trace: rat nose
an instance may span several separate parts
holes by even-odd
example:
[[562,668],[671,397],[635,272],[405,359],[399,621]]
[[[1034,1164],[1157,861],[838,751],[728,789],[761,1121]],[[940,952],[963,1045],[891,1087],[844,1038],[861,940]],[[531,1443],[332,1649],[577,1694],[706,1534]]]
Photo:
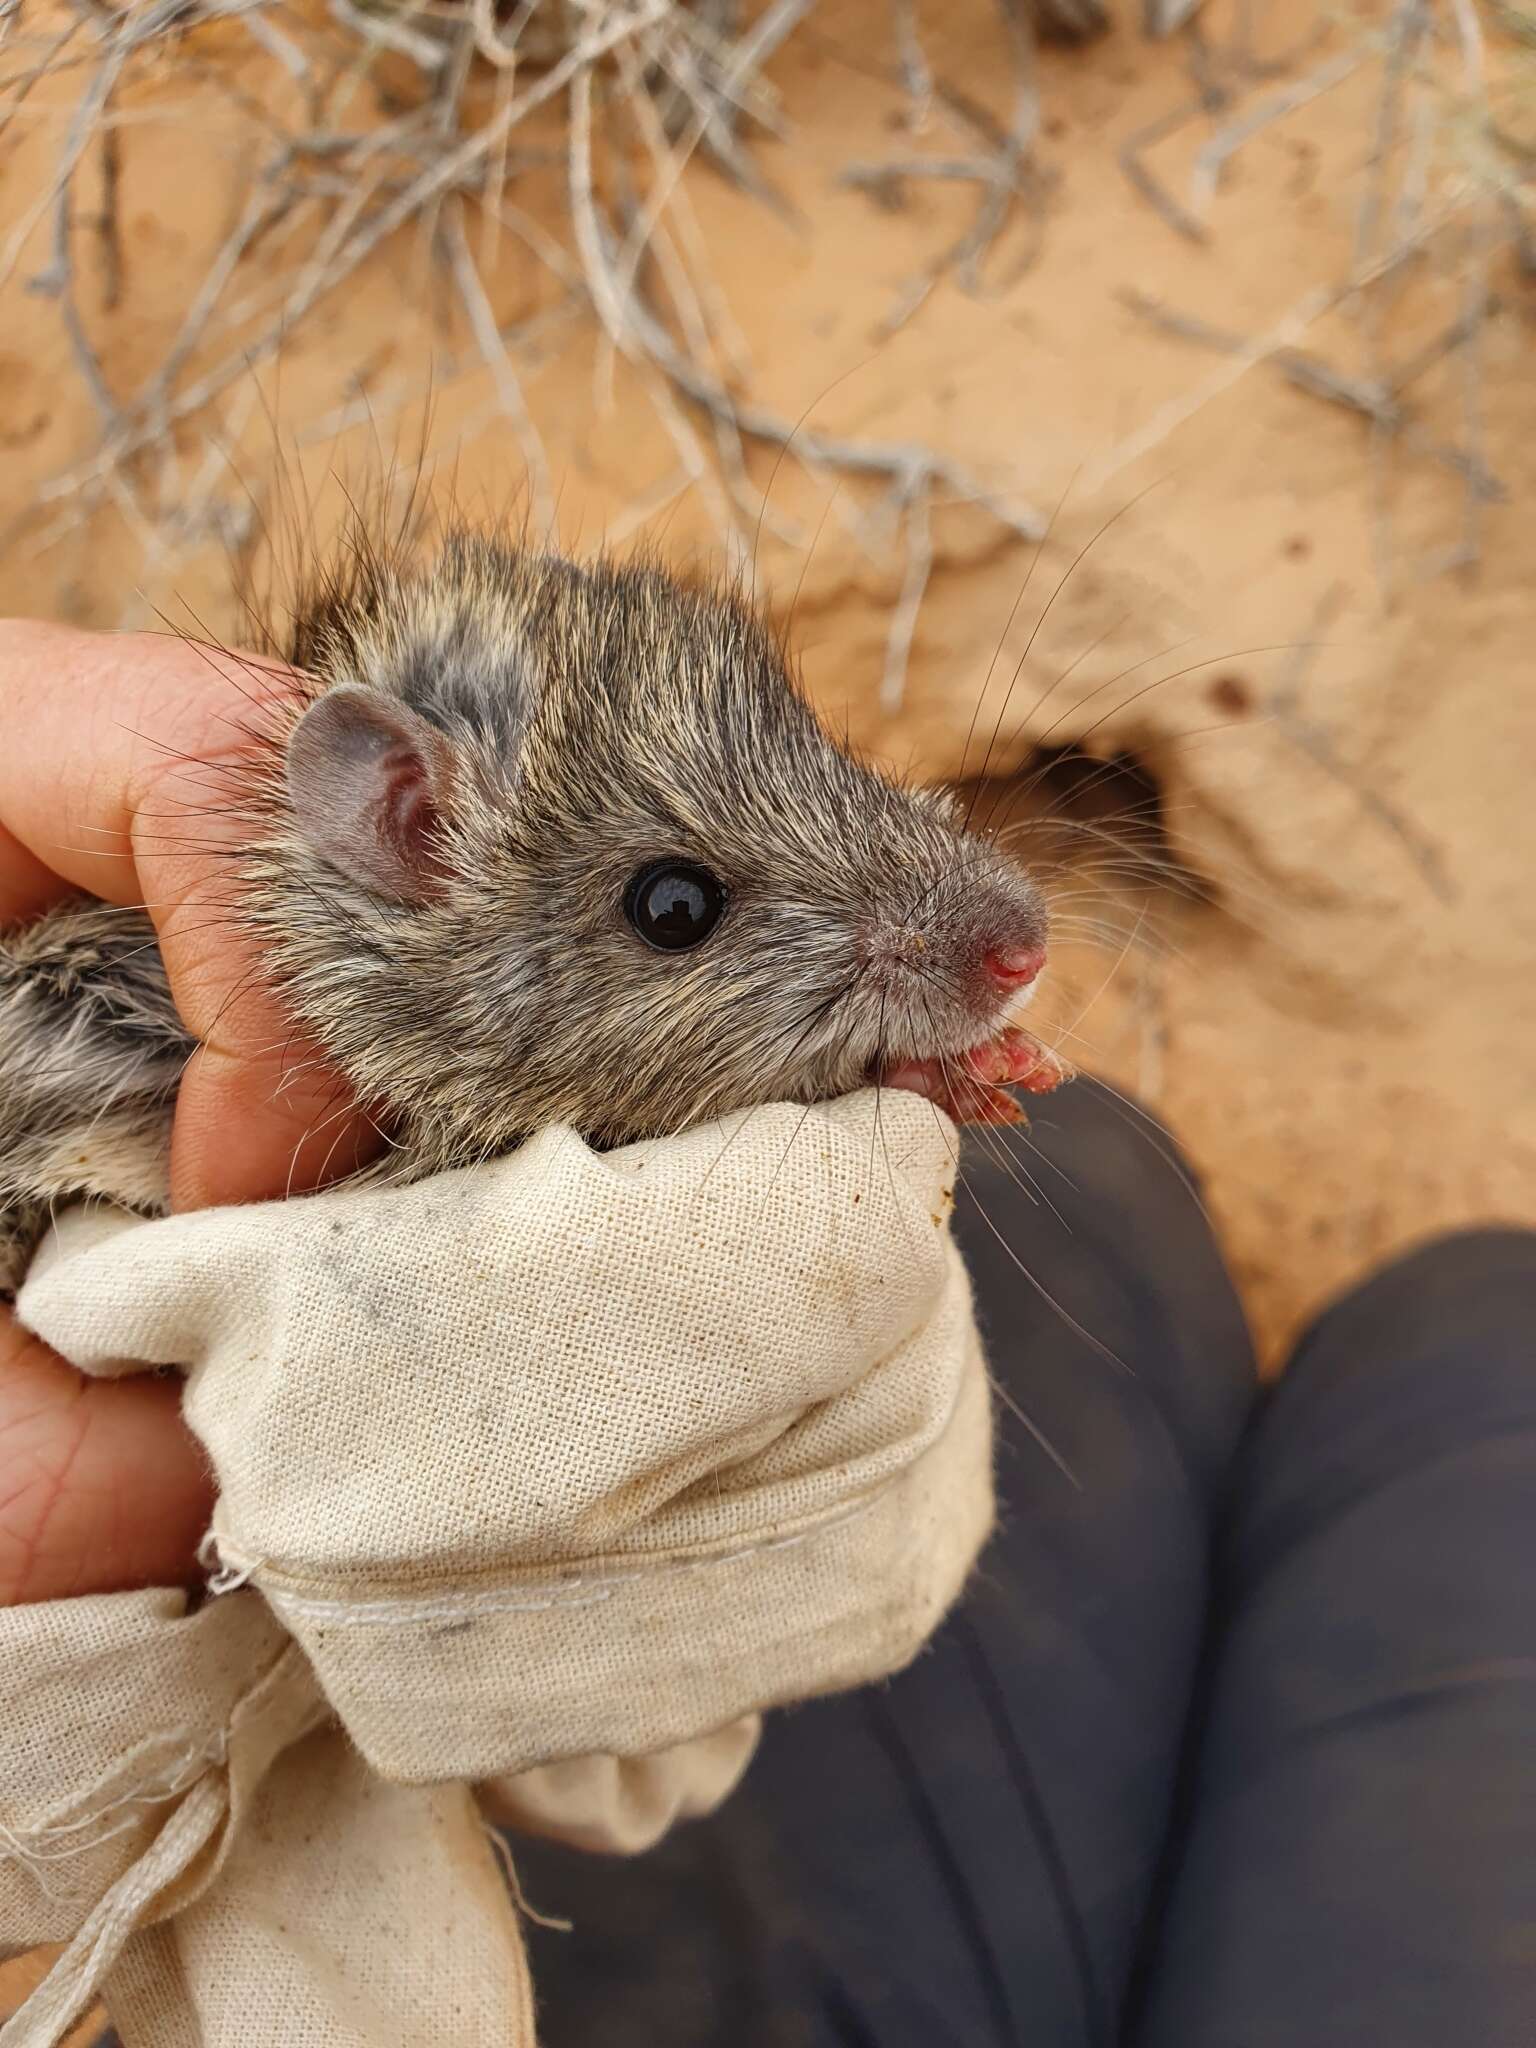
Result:
[[984,954],[983,963],[986,972],[1001,989],[1011,991],[1022,989],[1037,978],[1045,962],[1046,950],[1042,944],[993,948]]

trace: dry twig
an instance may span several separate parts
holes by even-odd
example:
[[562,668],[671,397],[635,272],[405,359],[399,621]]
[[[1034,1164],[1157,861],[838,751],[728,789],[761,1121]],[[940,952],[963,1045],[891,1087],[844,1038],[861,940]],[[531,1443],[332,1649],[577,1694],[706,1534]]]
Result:
[[1310,666],[1343,606],[1347,592],[1336,584],[1321,598],[1308,633],[1297,645],[1288,673],[1272,695],[1269,708],[1275,724],[1288,741],[1352,795],[1363,812],[1399,844],[1437,898],[1450,905],[1458,894],[1439,848],[1418,825],[1386,797],[1364,769],[1356,767],[1341,754],[1329,727],[1303,710],[1302,693]]
[[971,181],[982,187],[975,215],[963,233],[901,288],[894,302],[876,326],[875,339],[888,339],[910,320],[945,278],[953,274],[966,294],[977,296],[982,288],[982,267],[1019,201],[1038,197],[1039,183],[1031,161],[1040,123],[1033,31],[1026,0],[999,0],[1000,14],[1009,37],[1014,64],[1014,108],[1005,129],[963,91],[933,76],[917,38],[915,17],[909,7],[898,7],[896,18],[899,54],[898,78],[912,99],[908,125],[914,130],[927,125],[932,107],[937,104],[967,129],[979,147],[963,158],[899,157],[880,163],[857,163],[846,167],[840,182],[869,192],[886,210],[901,210],[907,180]]
[[1408,417],[1400,393],[1438,357],[1464,346],[1479,329],[1489,310],[1481,303],[1475,316],[1465,313],[1412,360],[1405,370],[1382,380],[1349,377],[1310,352],[1287,346],[1260,349],[1254,338],[1226,330],[1199,319],[1174,312],[1146,294],[1126,288],[1117,295],[1128,310],[1161,330],[1222,354],[1254,360],[1261,354],[1297,388],[1358,414],[1387,435],[1401,435],[1410,447],[1462,476],[1479,503],[1504,498],[1505,488],[1474,449],[1448,446],[1428,438]]
[[[317,14],[296,13],[276,0],[157,0],[132,14],[82,0],[77,16],[0,84],[0,129],[40,78],[78,61],[82,83],[48,182],[0,251],[0,267],[14,266],[34,227],[52,213],[51,259],[32,287],[56,298],[70,349],[102,417],[100,445],[38,494],[59,512],[52,539],[110,501],[135,525],[151,560],[217,525],[224,461],[200,472],[188,498],[177,437],[213,424],[231,389],[260,369],[392,238],[408,232],[441,263],[473,344],[473,357],[437,366],[434,385],[480,361],[522,450],[537,523],[553,520],[553,489],[525,378],[525,350],[584,302],[615,351],[635,366],[691,486],[702,494],[728,548],[744,554],[749,529],[789,532],[752,480],[747,448],[790,449],[807,468],[867,479],[874,492],[862,528],[894,536],[902,562],[885,689],[897,696],[932,561],[929,513],[944,498],[972,499],[1022,537],[1036,538],[1040,521],[922,444],[863,442],[805,431],[751,399],[745,348],[710,274],[707,248],[688,205],[682,174],[697,149],[760,199],[774,196],[745,149],[749,129],[783,132],[763,66],[813,8],[815,0],[767,0],[748,20],[738,0],[523,0],[509,11],[475,0],[456,12],[423,0],[396,7],[332,0]],[[112,108],[123,81],[175,39],[199,85],[222,95],[254,143],[242,206],[182,310],[162,359],[132,392],[113,392],[77,294],[78,174],[95,134],[103,133],[101,208],[93,223],[109,305],[121,262],[115,205],[122,147]],[[934,99],[974,137],[980,191],[974,221],[940,265],[976,290],[985,256],[1029,184],[1028,158],[1038,117],[1023,0],[1000,0],[1018,59],[1014,112],[1005,128],[952,85],[925,85],[913,7],[902,8],[909,87]],[[570,246],[514,201],[510,187],[550,152],[512,147],[534,115],[566,105]],[[486,265],[504,232],[520,239],[566,295],[554,308],[504,329],[494,315]],[[198,29],[238,21],[270,77],[265,84],[198,56]],[[389,397],[364,389],[295,439],[301,445],[412,402],[409,378]],[[424,96],[365,111],[380,57],[415,66]],[[649,174],[639,192],[626,191],[634,160],[609,143],[610,115],[628,119]],[[474,64],[493,82],[489,112],[467,115]]]

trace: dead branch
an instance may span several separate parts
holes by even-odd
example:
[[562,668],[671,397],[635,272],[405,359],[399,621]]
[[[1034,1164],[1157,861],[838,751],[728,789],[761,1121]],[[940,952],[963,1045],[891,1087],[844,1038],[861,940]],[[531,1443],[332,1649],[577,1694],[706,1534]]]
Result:
[[1366,53],[1361,50],[1346,50],[1316,67],[1312,72],[1265,99],[1241,118],[1224,127],[1205,144],[1196,157],[1191,179],[1191,205],[1197,210],[1209,208],[1215,196],[1222,171],[1232,156],[1258,133],[1341,84],[1364,64]]
[[1321,598],[1308,633],[1298,643],[1287,674],[1274,691],[1269,706],[1275,724],[1289,742],[1351,794],[1363,812],[1399,844],[1439,901],[1453,904],[1459,895],[1440,850],[1419,825],[1387,798],[1365,771],[1341,756],[1329,726],[1305,713],[1301,697],[1310,666],[1343,606],[1347,592],[1336,584]]
[[1026,0],[999,0],[999,9],[1012,46],[1015,79],[1013,112],[1006,129],[961,91],[933,77],[915,40],[915,21],[909,10],[897,14],[897,28],[902,47],[898,75],[910,93],[911,65],[920,64],[923,116],[934,100],[966,125],[983,146],[979,153],[963,158],[897,158],[883,164],[856,164],[846,168],[839,182],[866,191],[888,211],[905,205],[905,181],[913,178],[979,183],[983,190],[970,226],[929,264],[909,278],[875,329],[875,338],[886,340],[907,323],[944,279],[952,274],[970,296],[980,295],[982,266],[1018,202],[1035,194],[1029,159],[1039,132],[1040,108],[1034,61],[1034,35]]
[[927,124],[934,98],[934,79],[920,36],[914,0],[893,0],[893,20],[897,45],[900,80],[909,100],[908,125],[912,133],[921,133]]
[[1189,240],[1203,245],[1209,238],[1207,226],[1187,210],[1152,172],[1145,159],[1148,151],[1179,132],[1210,111],[1204,97],[1149,122],[1126,140],[1117,152],[1117,165],[1134,190],[1174,231]]
[[522,451],[532,499],[535,530],[547,536],[554,533],[555,501],[545,446],[530,412],[509,349],[496,320],[475,262],[466,229],[461,204],[453,209],[447,225],[449,260],[461,304],[477,345],[495,383],[501,408],[513,427]]
[[354,0],[328,0],[331,15],[340,24],[366,42],[405,56],[427,73],[439,72],[448,60],[448,50],[444,43],[409,26],[408,22],[386,10],[372,10],[356,5]]
[[[1449,447],[1426,438],[1410,419],[1398,396],[1410,377],[1381,380],[1350,377],[1311,353],[1285,345],[1262,350],[1265,357],[1298,389],[1357,414],[1388,435],[1402,435],[1407,444],[1463,477],[1480,502],[1501,499],[1506,490],[1473,449]],[[1254,338],[1220,328],[1194,317],[1174,312],[1147,295],[1129,288],[1116,294],[1127,309],[1160,330],[1222,354],[1256,361]],[[1476,330],[1465,313],[1431,345],[1435,355],[1464,344]],[[1427,359],[1410,366],[1415,377],[1427,366]],[[1478,319],[1486,318],[1486,306],[1482,307]]]
[[[562,60],[538,78],[485,126],[442,152],[393,199],[364,218],[370,191],[361,185],[342,205],[275,321],[149,412],[138,406],[96,456],[43,489],[42,499],[72,495],[97,483],[179,421],[193,415],[274,353],[289,332],[363,263],[389,236],[418,217],[432,200],[472,179],[513,125],[565,91],[571,81],[618,44],[662,17],[669,0],[640,0],[633,12],[614,9],[599,29],[573,46]],[[209,0],[225,10],[258,4],[258,0]]]
[[1147,34],[1154,39],[1166,39],[1188,24],[1200,8],[1204,0],[1144,0],[1144,21]]
[[904,543],[905,559],[901,587],[890,623],[880,696],[881,708],[890,715],[896,712],[903,702],[907,672],[918,618],[933,567],[929,489],[926,479],[920,480],[904,503]]

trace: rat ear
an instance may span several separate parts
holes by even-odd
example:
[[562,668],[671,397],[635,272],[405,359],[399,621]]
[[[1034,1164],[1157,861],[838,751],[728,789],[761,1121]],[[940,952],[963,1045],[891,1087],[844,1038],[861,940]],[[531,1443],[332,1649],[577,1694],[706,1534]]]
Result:
[[443,874],[435,844],[437,823],[449,806],[453,780],[453,750],[441,730],[394,698],[346,684],[330,690],[307,709],[288,740],[286,785],[301,829],[312,848],[358,884],[390,900],[418,906],[439,896]]

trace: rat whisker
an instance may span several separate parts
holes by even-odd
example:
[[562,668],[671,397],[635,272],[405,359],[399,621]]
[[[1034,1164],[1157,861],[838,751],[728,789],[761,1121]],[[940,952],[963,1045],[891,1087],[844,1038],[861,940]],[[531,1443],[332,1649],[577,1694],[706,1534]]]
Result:
[[[1072,1469],[1047,1436],[988,1367],[987,1376],[989,1387],[1005,1407],[1023,1427],[1039,1449],[1078,1492],[1084,1489]],[[960,1154],[950,1139],[936,1107],[930,1103],[929,1108],[954,1167],[957,1185],[964,1186],[977,1213],[996,1232],[963,1170]],[[1038,1293],[1042,1293],[1056,1313],[1065,1313],[1032,1276],[1025,1274]]]
[[[976,1124],[965,1127],[967,1141],[978,1145],[1021,1195],[1034,1207],[1042,1206],[1044,1198],[1028,1177],[1020,1174],[1009,1159],[1000,1149],[1000,1127]],[[946,1087],[954,1093],[954,1080],[946,1061],[941,1061]]]
[[[983,781],[1002,728],[1013,692],[1040,631],[1070,577],[1088,553],[1121,518],[1125,516],[1166,479],[1158,477],[1145,486],[1105,520],[1069,563],[1032,629],[999,709],[992,736],[978,773],[978,780]],[[1025,724],[1037,714],[1057,685],[1053,683],[1037,701],[1026,716]]]
[[880,1104],[882,1084],[880,1074],[886,1060],[886,1049],[888,1042],[886,1029],[887,1007],[887,993],[882,989],[877,1040],[880,1050],[879,1062],[875,1072],[875,1102],[874,1121],[872,1127],[869,1165],[866,1181],[866,1193],[872,1190],[875,1139],[879,1130]]
[[1084,1491],[1083,1485],[1070,1465],[1044,1432],[1000,1380],[995,1372],[988,1366],[987,1375],[989,1386],[1002,1404],[1024,1428],[1042,1452],[1077,1492]]
[[[803,1023],[804,1027],[791,1046],[787,1058],[791,1060],[824,1017],[856,987],[864,971],[861,967],[840,987],[824,998],[820,998],[802,1018],[796,1020],[788,1029],[794,1029],[796,1024]],[[729,1148],[760,1104],[754,1104],[747,1111],[744,1120],[731,1135],[702,1178],[700,1185],[708,1181]]]
[[[308,1125],[293,1148],[284,1190],[284,1199],[293,1199],[294,1179],[305,1148],[313,1138],[320,1136],[333,1122],[338,1128],[314,1178],[317,1185],[323,1185],[329,1177],[331,1162],[353,1123],[354,1105],[348,1098],[321,1120]],[[337,1094],[344,1092],[338,1087]]]
[[[998,661],[1030,585],[1036,567],[1053,532],[1058,518],[1078,472],[1074,471],[1052,511],[1040,541],[1031,557],[985,674],[974,706],[961,755],[960,780],[964,780],[971,746],[980,714]],[[970,829],[971,817],[968,811],[965,822],[966,830]]]
[[[1044,755],[1051,739],[1073,716],[1117,684],[1154,662],[1165,659],[1189,644],[1193,636],[1182,638],[1127,665],[1090,691],[1075,704],[1062,712],[1040,733],[1033,736],[1032,745],[1037,755]],[[1032,789],[1048,771],[1048,762],[1043,760],[1032,775],[1021,778],[1017,786],[1021,794]],[[1136,698],[1134,694],[1121,704],[1117,704],[1109,715],[1115,716]],[[989,834],[991,830],[991,812],[977,829]],[[1074,735],[1072,744],[1081,750],[1083,735]],[[978,790],[987,787],[984,781],[978,784]],[[1158,684],[1174,678],[1158,678]]]
[[1079,1011],[1071,1026],[1063,1029],[1061,1036],[1071,1035],[1097,1004],[1124,963],[1137,940],[1144,917],[1139,914],[1135,926],[1112,963],[1110,969],[1092,995]]
[[207,666],[254,710],[270,713],[284,702],[282,694],[276,690],[268,697],[257,696],[245,689],[237,679],[220,666],[216,656],[233,663],[250,681],[269,676],[275,680],[280,673],[275,667],[268,667],[226,646],[211,634],[195,612],[190,613],[202,636],[188,634],[171,621],[155,606],[155,615],[160,618],[171,636],[199,655]]
[[[1035,1141],[1029,1125],[1014,1126],[1012,1132],[1001,1132],[1000,1137],[1015,1136],[1034,1156],[1040,1166],[1053,1172],[1073,1194],[1081,1194],[1080,1185],[1062,1165],[1045,1152]],[[1071,1225],[1053,1206],[1053,1212],[1069,1235],[1075,1235]]]
[[1130,1365],[1072,1315],[1028,1268],[1003,1235],[982,1204],[973,1198],[977,1213],[1001,1247],[1007,1257],[1033,1290],[1071,1331],[1108,1363],[1132,1379],[1139,1377]]
[[[1202,659],[1154,679],[1133,692],[1119,704],[1104,713],[1074,738],[1074,745],[1081,746],[1111,718],[1117,717],[1152,691],[1208,668],[1222,666],[1234,660],[1249,659],[1262,654],[1292,652],[1300,645],[1324,645],[1328,643],[1301,643],[1290,641],[1256,645]],[[1229,729],[1231,721],[1223,725],[1205,730]],[[1248,721],[1249,729],[1257,722]]]

